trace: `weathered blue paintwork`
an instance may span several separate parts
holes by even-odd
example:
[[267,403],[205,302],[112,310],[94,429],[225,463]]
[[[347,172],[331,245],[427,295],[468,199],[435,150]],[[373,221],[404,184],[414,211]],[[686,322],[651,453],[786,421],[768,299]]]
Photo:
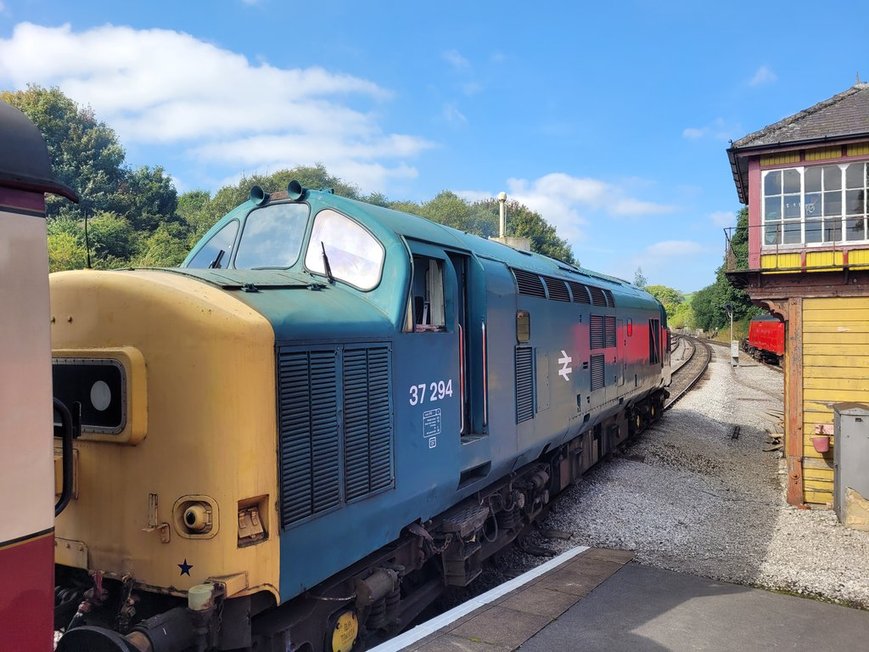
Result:
[[[290,599],[394,539],[407,524],[435,516],[510,471],[537,458],[545,448],[560,444],[668,381],[668,366],[648,363],[648,319],[657,318],[666,326],[662,306],[650,295],[622,281],[511,248],[410,215],[312,190],[303,200],[309,204],[312,216],[327,207],[356,220],[379,240],[386,250],[382,278],[376,288],[365,293],[339,281],[333,283],[304,269],[304,251],[298,262],[288,270],[182,269],[178,271],[226,288],[270,320],[277,344],[304,347],[347,342],[387,342],[391,350],[395,488],[303,521],[281,532],[281,600]],[[438,259],[443,263],[446,328],[443,332],[404,332],[404,323],[413,273],[412,254]],[[616,307],[597,307],[520,295],[510,267],[605,288],[613,293]],[[516,310],[529,311],[535,370],[535,417],[516,426],[514,351],[517,345]],[[589,315],[593,313],[633,320],[634,334],[619,331],[620,345],[607,350],[607,386],[593,393],[589,389]],[[461,435],[459,322],[467,335],[466,372],[470,401],[466,437]],[[218,222],[191,253],[182,268],[189,264],[201,247],[230,220],[243,220],[257,205],[247,202]],[[452,396],[413,402],[413,387],[441,382],[452,384]],[[440,408],[440,434],[428,438],[423,413]]]

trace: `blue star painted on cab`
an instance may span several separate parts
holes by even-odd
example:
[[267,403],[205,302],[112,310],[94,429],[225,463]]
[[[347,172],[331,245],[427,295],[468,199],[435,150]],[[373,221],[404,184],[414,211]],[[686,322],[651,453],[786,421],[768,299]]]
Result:
[[180,569],[180,575],[186,575],[190,576],[190,569],[194,566],[188,563],[185,557],[183,563],[177,565]]

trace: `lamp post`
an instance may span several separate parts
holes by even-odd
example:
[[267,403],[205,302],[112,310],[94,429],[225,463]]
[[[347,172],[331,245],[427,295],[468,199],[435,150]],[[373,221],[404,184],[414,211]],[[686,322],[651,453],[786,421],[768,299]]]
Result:
[[499,238],[505,238],[506,234],[506,211],[505,206],[507,198],[507,194],[504,192],[500,192],[497,197],[499,204]]
[[730,323],[730,337],[731,359],[731,366],[734,367],[738,366],[739,360],[739,349],[738,342],[735,341],[733,337],[733,321],[734,309],[732,303],[728,303],[724,306],[728,315]]

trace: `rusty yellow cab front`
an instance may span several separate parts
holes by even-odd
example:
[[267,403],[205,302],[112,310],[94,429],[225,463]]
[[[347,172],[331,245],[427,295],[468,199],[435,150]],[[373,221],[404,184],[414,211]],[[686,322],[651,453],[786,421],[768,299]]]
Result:
[[275,447],[274,334],[266,318],[218,288],[168,271],[84,271],[56,273],[50,277],[55,395],[68,403],[82,404],[82,435],[75,443],[75,497],[56,522],[56,562],[63,566],[94,571],[115,579],[132,579],[138,587],[179,595],[207,580],[217,580],[229,596],[268,592],[278,601],[279,571]]

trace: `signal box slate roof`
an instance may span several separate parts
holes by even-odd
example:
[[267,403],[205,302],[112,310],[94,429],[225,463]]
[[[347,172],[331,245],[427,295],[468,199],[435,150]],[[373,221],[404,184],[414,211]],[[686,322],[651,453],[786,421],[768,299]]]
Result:
[[748,154],[792,148],[796,146],[828,143],[832,144],[849,139],[869,137],[869,83],[859,82],[843,92],[731,143],[728,153],[740,201],[748,204]]

